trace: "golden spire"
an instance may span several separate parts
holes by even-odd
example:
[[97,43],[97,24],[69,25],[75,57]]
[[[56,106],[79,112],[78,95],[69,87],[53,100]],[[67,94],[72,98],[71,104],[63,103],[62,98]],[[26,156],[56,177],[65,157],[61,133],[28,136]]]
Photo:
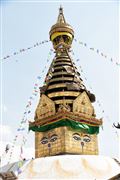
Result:
[[61,24],[62,23],[66,23],[63,12],[63,10],[62,6],[60,6],[59,11],[58,20],[57,18],[57,23]]
[[66,23],[64,16],[62,7],[60,7],[57,22],[55,25],[53,25],[50,31],[50,38],[53,44],[55,51],[55,56],[52,62],[45,79],[44,85],[40,89],[40,99],[35,113],[34,122],[30,122],[29,129],[35,131],[35,157],[42,157],[54,155],[71,153],[74,154],[98,154],[97,135],[96,135],[99,131],[99,127],[102,123],[102,121],[95,118],[94,108],[91,103],[95,101],[95,96],[88,91],[84,85],[77,68],[73,62],[69,53],[69,49],[71,46],[74,35],[74,31],[70,25]]
[[57,23],[51,27],[50,34],[49,32],[50,36],[50,40],[54,43],[53,44],[54,49],[58,49],[61,45],[61,42],[68,50],[71,47],[72,41],[74,37],[74,32],[72,27],[67,23],[66,23],[63,12],[63,9],[60,5],[58,19],[57,18]]

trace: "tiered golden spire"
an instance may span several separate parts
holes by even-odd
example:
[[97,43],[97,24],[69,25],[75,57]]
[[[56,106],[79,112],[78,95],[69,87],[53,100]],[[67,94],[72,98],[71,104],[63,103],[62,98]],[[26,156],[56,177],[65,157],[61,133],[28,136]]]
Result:
[[[36,152],[36,157],[53,155],[63,153],[94,154],[98,154],[97,143],[97,137],[96,135],[99,131],[99,127],[102,123],[102,121],[95,118],[94,108],[91,103],[95,101],[95,96],[88,91],[84,85],[79,73],[69,53],[69,49],[71,48],[72,41],[74,37],[74,33],[73,29],[70,25],[66,23],[64,16],[62,7],[60,7],[59,12],[57,23],[53,25],[50,31],[50,40],[52,41],[55,52],[55,56],[52,62],[45,79],[44,85],[40,89],[40,100],[37,107],[35,114],[35,121],[30,123],[30,129],[36,132],[35,134],[36,138],[35,142]],[[87,138],[83,140],[87,142],[88,136],[89,136],[89,141],[93,141],[90,147],[83,151],[83,142],[81,148],[77,145],[72,147],[71,142],[77,139],[76,135],[77,136],[82,136]],[[61,144],[57,145],[55,150],[51,148],[50,144],[49,147],[43,146],[45,143],[47,146],[48,138],[50,143],[51,142],[55,141],[57,137],[56,132],[62,132],[63,129],[63,134],[59,135],[61,139]],[[74,135],[70,141],[67,134],[71,134],[75,131]],[[55,140],[54,138],[50,139],[50,135],[54,132]],[[89,134],[93,134],[93,139],[91,135],[90,138]],[[70,147],[66,145],[70,143]],[[41,143],[39,142],[41,138]],[[87,136],[84,133],[88,134]],[[83,138],[79,138],[79,140]],[[46,149],[43,148],[46,147]]]

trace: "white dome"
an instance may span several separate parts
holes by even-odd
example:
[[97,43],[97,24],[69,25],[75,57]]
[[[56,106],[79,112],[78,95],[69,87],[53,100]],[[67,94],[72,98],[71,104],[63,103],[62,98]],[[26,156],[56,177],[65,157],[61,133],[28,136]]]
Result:
[[40,158],[35,159],[31,160],[28,165],[21,168],[22,173],[18,175],[18,179],[42,179],[46,178],[55,179],[70,179],[93,180],[97,179],[96,180],[101,179],[102,180],[111,178],[119,174],[120,172],[120,166],[119,164],[115,162],[115,160],[109,157],[92,155],[62,155],[58,156],[55,156]]

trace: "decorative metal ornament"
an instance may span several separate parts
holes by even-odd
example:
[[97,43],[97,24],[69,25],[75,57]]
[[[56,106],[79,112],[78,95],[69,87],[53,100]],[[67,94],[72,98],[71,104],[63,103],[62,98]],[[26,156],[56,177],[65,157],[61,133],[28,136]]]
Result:
[[119,122],[116,126],[115,123],[113,123],[114,127],[120,129],[120,124]]

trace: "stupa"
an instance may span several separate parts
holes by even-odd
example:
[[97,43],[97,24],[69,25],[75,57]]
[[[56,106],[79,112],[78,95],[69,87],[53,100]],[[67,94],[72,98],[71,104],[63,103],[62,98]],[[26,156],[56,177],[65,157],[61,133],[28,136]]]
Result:
[[74,63],[70,55],[71,46],[74,36],[74,32],[72,27],[65,20],[62,7],[60,7],[58,16],[57,23],[51,27],[50,33],[50,40],[52,41],[55,54],[55,56],[52,62],[45,79],[44,85],[40,89],[40,100],[37,107],[35,114],[35,121],[30,123],[29,129],[35,131],[35,158],[41,157],[57,155],[64,154],[77,154],[98,155],[98,142],[97,135],[99,131],[99,126],[102,125],[102,120],[96,118],[94,108],[92,104],[95,100],[95,95],[90,92],[86,88]]
[[95,102],[95,95],[90,92],[85,86],[70,54],[72,42],[74,38],[74,30],[65,20],[62,7],[60,7],[57,23],[51,27],[50,34],[50,39],[53,44],[55,56],[47,73],[44,84],[40,89],[40,99],[37,107],[35,113],[34,121],[29,123],[29,130],[35,131],[35,159],[28,160],[24,160],[21,167],[18,167],[18,162],[7,165],[1,168],[0,173],[0,178],[13,180],[14,179],[69,179],[92,180],[120,180],[120,165],[119,160],[104,156],[98,155],[99,151],[98,144],[98,138],[99,128],[102,124],[102,120],[97,118],[96,117],[94,108],[92,103]]

